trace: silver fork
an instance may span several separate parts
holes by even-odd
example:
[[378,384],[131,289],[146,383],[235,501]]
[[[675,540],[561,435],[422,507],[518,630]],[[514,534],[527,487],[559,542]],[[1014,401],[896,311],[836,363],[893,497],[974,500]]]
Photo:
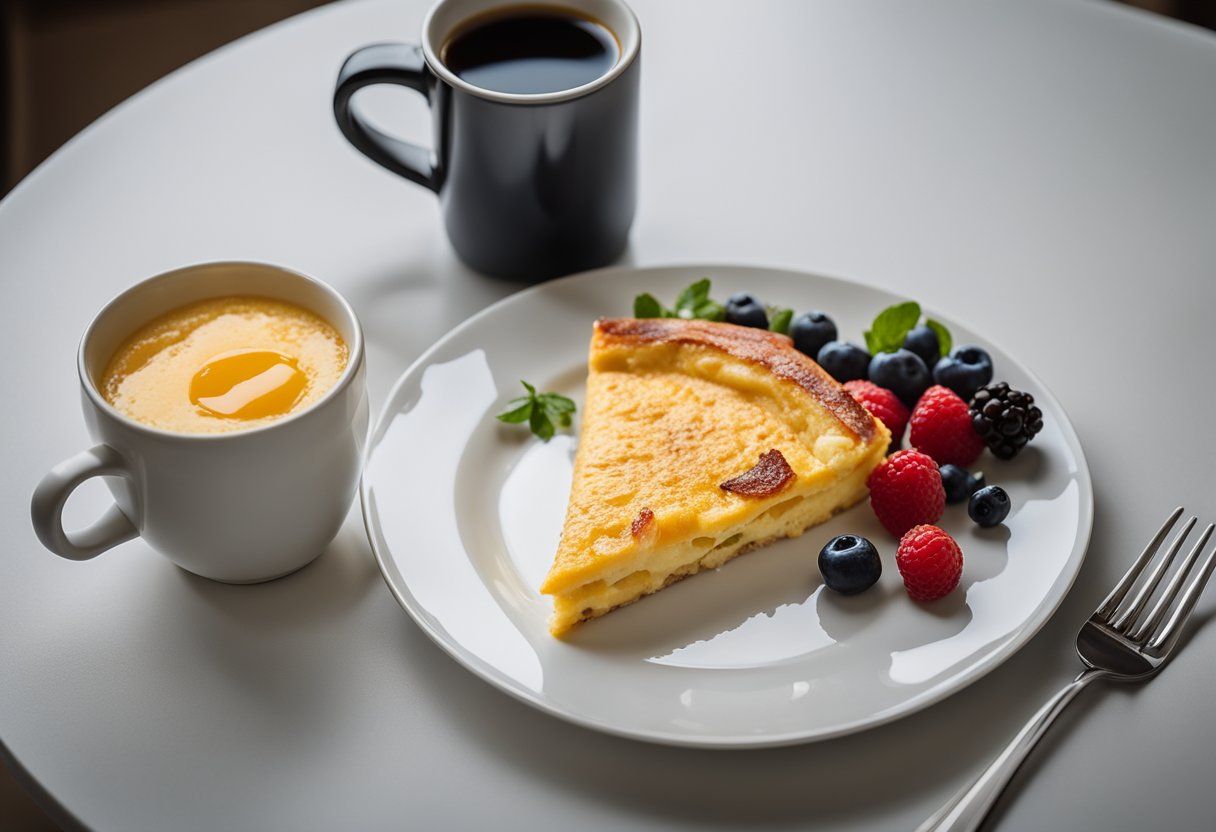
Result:
[[[1054,720],[1081,690],[1097,679],[1124,681],[1146,680],[1158,672],[1174,653],[1181,632],[1213,570],[1216,548],[1187,582],[1216,525],[1208,525],[1189,553],[1175,571],[1149,614],[1142,613],[1198,520],[1192,516],[1175,537],[1161,559],[1149,567],[1168,534],[1185,509],[1175,509],[1119,583],[1084,624],[1077,637],[1077,652],[1087,669],[1045,703],[975,781],[960,792],[920,826],[917,832],[957,832],[978,830],[1009,781]],[[1136,591],[1131,600],[1123,604],[1134,587]]]

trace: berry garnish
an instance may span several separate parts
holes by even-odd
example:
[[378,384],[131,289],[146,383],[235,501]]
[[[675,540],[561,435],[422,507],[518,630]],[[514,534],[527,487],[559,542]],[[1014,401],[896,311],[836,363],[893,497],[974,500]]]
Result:
[[937,600],[947,595],[958,586],[963,566],[962,552],[956,541],[942,529],[933,525],[918,525],[906,532],[901,538],[896,555],[896,564],[908,593],[913,600],[924,602]]
[[1042,411],[1034,404],[1034,399],[1031,394],[1012,389],[1005,381],[981,387],[971,399],[970,408],[973,428],[996,457],[1007,460],[1016,456],[1022,449],[1043,427]]
[[867,380],[857,379],[844,382],[843,387],[851,396],[887,427],[892,436],[892,446],[897,446],[902,437],[909,418],[909,411],[894,393]]
[[865,379],[871,358],[869,353],[855,344],[839,341],[830,341],[821,348],[816,358],[817,363],[837,381],[841,383],[856,379]]
[[730,296],[725,305],[725,319],[728,323],[764,329],[768,329],[769,324],[766,309],[758,300],[748,293],[741,292]]
[[903,347],[920,357],[927,367],[932,369],[942,355],[938,332],[926,324],[921,324],[912,328],[904,338]]
[[947,463],[939,466],[939,470],[941,475],[947,504],[953,504],[960,503],[969,499],[973,493],[984,486],[984,474],[973,475],[965,469],[959,466]]
[[968,345],[958,347],[949,356],[943,357],[932,364],[934,382],[952,390],[964,400],[970,400],[980,387],[990,382],[993,376],[993,365],[989,354],[979,346]]
[[884,352],[873,355],[868,367],[868,379],[878,385],[893,391],[906,406],[912,407],[931,383],[931,378],[925,363],[917,355],[906,349],[901,348],[893,352]]
[[944,510],[945,495],[937,465],[931,457],[916,450],[901,450],[893,454],[878,465],[867,480],[871,498],[871,505],[878,520],[890,533],[898,537],[915,525],[938,522]]
[[881,575],[882,565],[877,551],[870,541],[858,535],[847,534],[834,537],[821,550],[818,557],[818,566],[825,584],[828,588],[845,595],[857,594],[874,585]]
[[974,463],[984,449],[984,442],[973,428],[970,409],[966,403],[950,390],[939,385],[934,385],[924,392],[913,410],[910,419],[911,426],[909,440],[912,446],[930,456],[939,464],[948,463],[965,467]]
[[1011,507],[1011,501],[1004,489],[999,486],[992,485],[981,488],[971,495],[968,507],[968,513],[972,520],[982,527],[993,527],[1003,522],[1008,515]]
[[833,320],[821,311],[814,310],[802,314],[793,319],[788,332],[794,342],[795,348],[814,359],[826,343],[837,339],[837,328]]

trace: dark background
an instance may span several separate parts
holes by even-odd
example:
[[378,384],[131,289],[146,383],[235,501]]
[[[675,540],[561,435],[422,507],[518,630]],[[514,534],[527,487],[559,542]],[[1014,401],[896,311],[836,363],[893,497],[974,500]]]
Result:
[[[282,19],[323,4],[329,0],[0,0],[0,196],[6,193],[56,149],[98,117],[158,78],[226,43]],[[11,832],[51,832],[56,829],[0,764],[0,830]],[[1211,0],[1126,0],[1130,5],[1216,29],[1216,3]]]
[[[329,0],[0,0],[0,155],[0,196],[6,193],[48,155],[99,116],[155,80],[190,61],[242,35],[324,3]],[[1216,29],[1216,3],[1212,0],[1126,0],[1130,5]]]
[[47,156],[99,116],[160,77],[226,43],[282,19],[323,4],[328,0],[0,0],[0,196],[7,192]]

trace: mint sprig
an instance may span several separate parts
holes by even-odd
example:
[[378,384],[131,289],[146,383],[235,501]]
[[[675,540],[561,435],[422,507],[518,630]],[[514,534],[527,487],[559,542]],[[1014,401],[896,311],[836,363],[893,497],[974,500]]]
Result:
[[926,319],[926,325],[936,333],[939,341],[940,355],[943,357],[949,354],[952,348],[952,337],[948,329],[941,323],[933,319]]
[[[867,349],[873,356],[883,352],[894,352],[903,347],[906,336],[921,320],[921,308],[916,301],[907,301],[890,306],[880,312],[864,335]],[[932,329],[938,337],[940,354],[945,357],[952,349],[952,336],[944,325],[934,319],[925,319],[925,325]]]
[[675,318],[720,321],[724,319],[725,307],[710,297],[711,283],[710,278],[704,278],[683,289],[677,298],[674,308],[668,308],[648,292],[636,296],[634,303],[634,318]]
[[766,309],[769,321],[769,330],[784,335],[788,335],[793,316],[793,309],[784,307],[770,307]]
[[572,415],[576,409],[575,403],[567,397],[551,392],[538,393],[535,387],[527,382],[520,380],[528,394],[511,400],[508,404],[508,409],[495,417],[502,422],[513,424],[527,422],[533,434],[546,443],[555,434],[556,426],[567,428],[572,424]]
[[867,349],[873,355],[883,352],[893,352],[902,347],[907,333],[918,323],[921,313],[920,306],[914,300],[890,306],[880,312],[873,321],[871,328],[864,333]]

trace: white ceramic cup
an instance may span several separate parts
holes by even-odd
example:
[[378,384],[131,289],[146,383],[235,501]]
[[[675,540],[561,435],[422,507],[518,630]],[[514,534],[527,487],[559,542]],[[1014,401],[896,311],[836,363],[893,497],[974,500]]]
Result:
[[[51,551],[67,559],[86,560],[138,535],[177,565],[199,576],[230,583],[256,583],[289,574],[317,558],[337,533],[350,508],[357,486],[368,427],[363,335],[354,310],[335,290],[312,278],[274,265],[242,262],[223,262],[189,266],[145,280],[111,300],[89,325],[79,347],[78,366],[85,420],[94,446],[56,465],[36,487],[30,511],[38,538]],[[295,303],[318,314],[335,327],[348,344],[349,363],[339,380],[318,402],[274,422],[245,430],[214,434],[175,433],[155,428],[125,417],[106,401],[97,386],[108,361],[125,338],[154,318],[186,304],[210,298],[236,295],[261,296]],[[71,492],[86,479],[102,476],[116,501],[94,524],[70,533],[63,529],[62,510]]]

